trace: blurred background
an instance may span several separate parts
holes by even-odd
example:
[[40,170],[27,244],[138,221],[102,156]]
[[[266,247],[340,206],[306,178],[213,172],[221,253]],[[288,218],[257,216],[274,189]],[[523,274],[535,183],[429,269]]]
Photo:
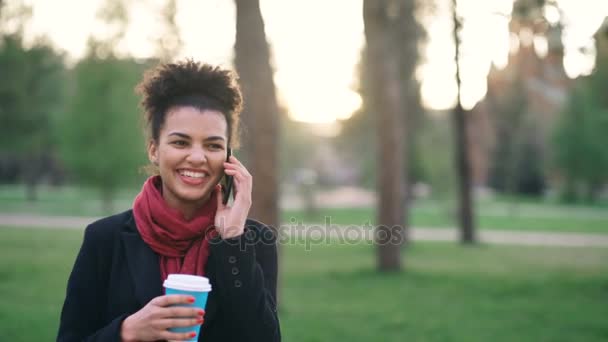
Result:
[[237,70],[245,98],[241,149],[236,152],[254,175],[254,205],[250,214],[275,228],[280,238],[280,317],[284,341],[331,341],[339,338],[354,341],[608,341],[608,141],[608,2],[603,0],[139,0],[0,0],[0,294],[0,335],[12,341],[49,341],[55,338],[67,280],[87,224],[100,217],[129,209],[146,176],[143,168],[147,162],[139,101],[133,90],[145,70],[161,62],[191,58]]

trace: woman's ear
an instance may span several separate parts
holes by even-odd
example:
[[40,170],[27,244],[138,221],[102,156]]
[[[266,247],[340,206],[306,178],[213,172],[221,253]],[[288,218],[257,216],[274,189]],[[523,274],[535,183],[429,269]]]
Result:
[[158,147],[157,143],[153,140],[148,141],[148,147],[147,149],[148,153],[148,157],[151,163],[155,164],[153,165],[158,165]]

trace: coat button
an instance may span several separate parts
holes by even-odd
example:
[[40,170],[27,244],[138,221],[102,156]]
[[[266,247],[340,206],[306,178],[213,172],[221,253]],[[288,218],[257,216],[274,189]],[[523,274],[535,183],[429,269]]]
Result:
[[236,259],[237,260],[235,256],[231,256],[228,258],[228,262],[232,264],[236,263]]
[[242,286],[242,282],[239,280],[235,280],[234,283],[234,287],[239,288]]
[[237,267],[233,267],[231,271],[232,271],[232,275],[237,275],[239,273],[239,269]]

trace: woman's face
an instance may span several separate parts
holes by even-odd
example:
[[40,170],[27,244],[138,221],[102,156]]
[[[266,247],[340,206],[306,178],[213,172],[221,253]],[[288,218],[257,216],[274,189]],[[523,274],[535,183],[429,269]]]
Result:
[[221,179],[224,173],[223,163],[227,155],[227,123],[225,117],[220,112],[212,110],[201,111],[193,107],[183,106],[170,109],[160,130],[158,141],[150,143],[148,149],[149,159],[158,166],[163,186],[163,196],[168,205],[179,210],[188,217],[210,198],[210,194]]

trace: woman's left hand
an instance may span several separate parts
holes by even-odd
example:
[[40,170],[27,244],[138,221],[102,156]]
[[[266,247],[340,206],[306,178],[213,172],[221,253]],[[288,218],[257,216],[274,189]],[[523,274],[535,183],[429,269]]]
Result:
[[217,211],[215,217],[215,225],[216,229],[222,238],[225,239],[237,237],[243,234],[247,217],[252,203],[252,176],[248,171],[236,157],[231,156],[228,162],[224,162],[225,173],[230,176],[233,176],[234,182],[233,190],[235,195],[232,206],[222,204],[222,197],[221,184],[216,186]]

